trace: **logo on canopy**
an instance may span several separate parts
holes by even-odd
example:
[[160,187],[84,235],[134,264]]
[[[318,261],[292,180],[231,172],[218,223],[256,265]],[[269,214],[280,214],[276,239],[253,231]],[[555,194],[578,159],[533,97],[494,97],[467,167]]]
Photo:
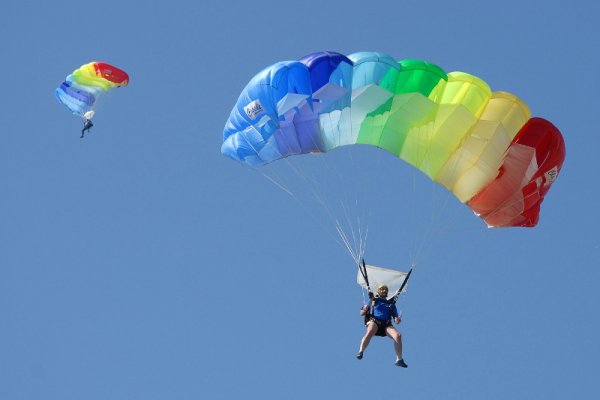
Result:
[[265,112],[264,108],[258,99],[256,99],[244,107],[244,110],[246,114],[247,114],[249,118],[254,119],[259,115]]

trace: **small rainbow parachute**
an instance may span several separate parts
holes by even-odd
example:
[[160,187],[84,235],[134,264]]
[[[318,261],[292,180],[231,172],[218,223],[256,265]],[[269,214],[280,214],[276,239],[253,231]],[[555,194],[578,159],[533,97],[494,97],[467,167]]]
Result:
[[463,72],[446,72],[434,64],[417,60],[397,61],[388,55],[372,52],[355,53],[348,56],[333,52],[318,52],[296,61],[278,62],[256,75],[243,90],[225,125],[221,150],[224,155],[252,166],[260,166],[291,155],[326,152],[344,145],[367,144],[384,149],[417,168],[434,181],[444,186],[491,227],[521,226],[532,227],[538,223],[541,202],[560,172],[565,156],[565,147],[562,135],[553,124],[543,118],[532,118],[528,106],[513,94],[493,91],[483,80]]
[[100,97],[111,89],[117,87],[127,86],[129,81],[129,77],[127,73],[109,64],[101,62],[91,62],[82,66],[66,77],[65,81],[55,90],[55,95],[59,102],[69,109],[74,114],[86,118],[91,119],[94,113],[94,107]]

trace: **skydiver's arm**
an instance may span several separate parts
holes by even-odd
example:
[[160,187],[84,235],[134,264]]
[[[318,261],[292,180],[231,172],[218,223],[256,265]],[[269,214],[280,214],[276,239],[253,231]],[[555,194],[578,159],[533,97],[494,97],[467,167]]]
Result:
[[369,307],[370,309],[369,305],[365,305],[361,308],[360,313],[361,314],[359,315],[364,316],[369,313]]
[[394,303],[391,308],[391,312],[394,319],[394,321],[396,324],[400,324],[401,323],[401,319],[399,315],[396,307]]

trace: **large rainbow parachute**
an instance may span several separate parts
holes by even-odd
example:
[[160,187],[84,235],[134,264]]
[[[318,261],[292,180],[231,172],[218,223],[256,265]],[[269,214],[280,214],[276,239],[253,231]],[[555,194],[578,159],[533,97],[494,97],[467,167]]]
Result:
[[253,78],[243,90],[224,128],[222,150],[223,155],[256,167],[295,154],[326,152],[343,145],[368,144],[385,150],[416,167],[434,181],[444,186],[492,227],[521,226],[530,227],[537,225],[541,202],[561,169],[565,155],[564,141],[558,129],[546,119],[532,118],[528,106],[513,94],[493,91],[483,80],[463,72],[446,72],[434,64],[416,60],[395,60],[388,55],[372,52],[355,53],[348,56],[333,52],[318,52],[296,61],[279,62],[265,69]]
[[129,81],[129,77],[127,73],[109,64],[101,62],[91,62],[82,66],[66,77],[65,81],[55,90],[55,95],[59,102],[69,109],[73,114],[88,118],[93,116],[94,107],[98,99],[106,92],[113,88],[127,86]]

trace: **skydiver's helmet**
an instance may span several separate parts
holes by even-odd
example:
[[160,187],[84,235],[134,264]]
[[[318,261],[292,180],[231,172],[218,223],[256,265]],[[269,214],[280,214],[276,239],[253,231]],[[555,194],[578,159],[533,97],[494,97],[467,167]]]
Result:
[[388,286],[384,284],[383,284],[379,286],[377,290],[377,293],[380,298],[386,299],[388,294]]

